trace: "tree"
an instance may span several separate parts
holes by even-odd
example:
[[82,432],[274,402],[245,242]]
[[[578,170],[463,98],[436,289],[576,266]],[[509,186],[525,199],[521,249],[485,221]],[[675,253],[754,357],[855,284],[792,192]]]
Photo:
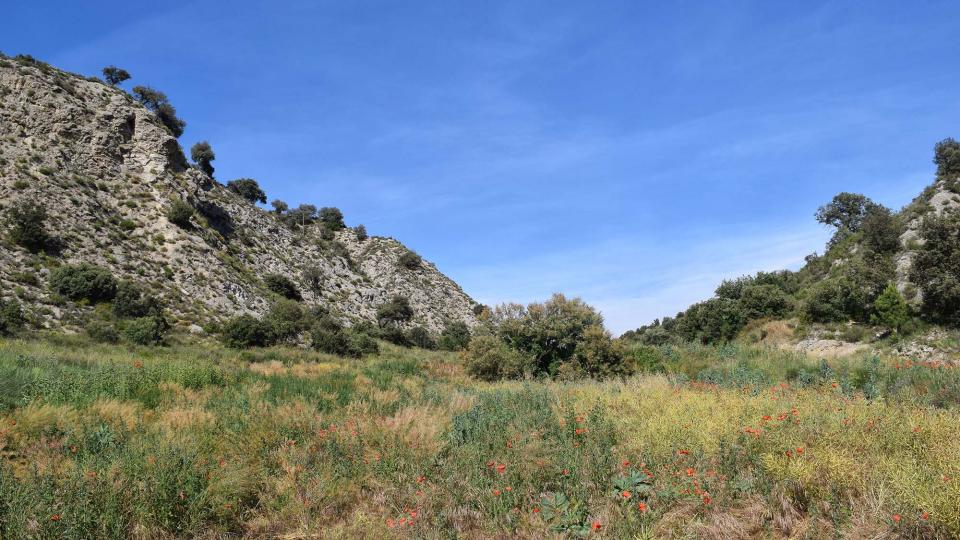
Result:
[[397,326],[412,319],[414,313],[407,297],[400,295],[394,295],[391,299],[380,306],[377,310],[376,314],[378,322],[381,327],[391,326]]
[[134,319],[123,324],[123,332],[125,337],[133,343],[141,345],[159,345],[163,344],[166,334],[171,326],[161,314],[157,314]]
[[838,234],[858,232],[865,217],[870,209],[876,206],[870,199],[860,194],[843,192],[833,197],[831,202],[820,207],[815,215],[818,222],[838,228]]
[[103,68],[102,73],[106,82],[112,86],[116,86],[122,82],[130,79],[131,75],[125,70],[112,65]]
[[45,229],[45,223],[47,216],[46,208],[42,204],[34,202],[20,202],[12,207],[8,212],[8,221],[11,226],[10,239],[15,243],[33,252],[39,251],[46,247],[50,239]]
[[938,177],[949,178],[960,176],[960,143],[952,138],[947,138],[935,144],[934,158],[934,162],[937,166],[937,173]]
[[917,253],[911,268],[910,280],[918,286],[922,292],[922,309],[926,318],[960,327],[960,211],[954,210],[939,216],[931,215],[924,219],[920,228],[920,238],[924,241]]
[[463,321],[454,321],[447,324],[441,333],[439,341],[439,345],[442,349],[454,351],[465,349],[469,345],[471,338],[471,333],[469,327]]
[[261,347],[267,345],[269,341],[270,333],[267,325],[252,316],[244,314],[229,320],[222,327],[221,338],[225,345],[232,348],[247,348],[255,346]]
[[298,207],[289,211],[284,215],[284,219],[290,227],[298,226],[303,227],[312,223],[317,220],[317,210],[316,206],[309,204],[300,204]]
[[472,339],[464,355],[465,367],[469,375],[480,380],[489,381],[495,381],[503,379],[514,379],[523,377],[525,373],[530,372],[532,368],[532,363],[531,359],[494,336],[482,335]]
[[190,225],[190,221],[195,211],[191,205],[182,200],[175,200],[172,204],[166,215],[168,220],[172,223],[182,228],[188,228]]
[[213,149],[207,141],[201,141],[194,144],[191,148],[191,159],[197,164],[198,168],[208,176],[213,178],[214,168],[211,163],[215,159],[215,155]]
[[354,231],[355,237],[358,242],[363,242],[368,238],[368,234],[366,229],[364,225],[360,224],[354,227]]
[[861,224],[861,228],[865,245],[874,252],[883,254],[895,252],[900,245],[899,237],[901,233],[901,228],[897,219],[890,210],[881,205],[875,205],[868,210]]
[[337,207],[325,207],[320,209],[319,216],[320,221],[329,229],[333,231],[337,231],[345,228],[344,218],[342,213]]
[[157,115],[158,119],[166,126],[175,137],[179,138],[182,134],[187,123],[177,117],[175,108],[170,104],[166,95],[162,92],[146,86],[135,86],[132,90],[135,99]]
[[262,321],[270,330],[271,342],[282,342],[296,338],[302,331],[306,330],[308,322],[307,316],[300,304],[293,300],[283,298],[275,302]]
[[738,302],[745,317],[750,320],[766,317],[780,318],[788,314],[791,308],[791,303],[786,294],[774,285],[766,284],[762,285],[752,285],[744,288]]
[[880,324],[899,332],[904,325],[909,321],[910,315],[910,308],[894,284],[890,283],[878,297],[874,302],[874,312],[871,317],[872,324]]
[[325,275],[322,269],[317,266],[309,266],[303,270],[302,277],[308,288],[313,291],[318,293],[322,291]]
[[246,178],[241,178],[227,182],[227,188],[231,191],[239,195],[243,198],[252,203],[260,202],[265,204],[267,199],[265,193],[254,179]]
[[163,312],[163,306],[159,299],[145,292],[142,287],[130,281],[121,281],[117,286],[115,295],[112,301],[112,311],[117,317],[128,318],[144,317],[150,315],[161,316]]
[[274,210],[277,215],[281,215],[289,209],[289,207],[287,203],[279,199],[275,199],[270,203]]

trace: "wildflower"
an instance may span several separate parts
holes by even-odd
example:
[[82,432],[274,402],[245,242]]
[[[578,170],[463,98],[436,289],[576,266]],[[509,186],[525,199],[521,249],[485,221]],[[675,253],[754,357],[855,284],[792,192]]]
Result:
[[929,513],[925,511],[921,514],[921,519],[925,520],[925,521],[929,519]]
[[786,450],[785,452],[785,456],[789,458],[792,458],[793,456],[793,452],[790,450]]
[[423,483],[425,480],[425,476],[422,475],[417,478],[417,483]]
[[494,488],[493,490],[492,488],[492,493],[494,496],[498,496],[501,494],[501,490],[496,488]]
[[565,476],[569,475],[569,469],[563,469],[562,475],[563,474]]
[[768,421],[772,420],[772,417],[769,415],[764,415],[762,418],[763,421]]
[[592,530],[598,531],[602,529],[602,524],[598,521],[594,521],[591,526]]
[[95,471],[88,471],[86,474],[87,477],[93,479],[91,478],[96,478],[97,474]]
[[540,511],[539,507],[534,507],[532,510],[532,511],[534,514],[538,514]]
[[687,455],[689,454],[689,450],[688,450],[680,449],[682,450],[678,450],[677,453],[679,455]]
[[902,517],[898,514],[893,514],[892,518],[894,522],[898,523],[901,521]]
[[501,463],[497,465],[496,469],[498,473],[502,473],[505,471],[506,467],[506,465]]
[[411,518],[415,518],[418,516],[418,512],[416,510],[412,510],[408,513]]
[[710,495],[705,493],[702,497],[702,501],[704,505],[709,505],[712,503],[712,499]]
[[579,423],[583,423],[585,419],[584,418],[582,415],[576,417],[576,422]]
[[512,490],[512,486],[506,486],[504,489],[509,492],[513,491]]
[[626,490],[624,490],[623,492],[622,490],[621,496],[625,499],[629,499],[632,497],[632,493],[630,491]]
[[143,362],[139,360],[136,360],[133,365],[134,365],[135,368],[139,369],[143,367]]
[[59,514],[54,514],[50,517],[51,521],[57,522],[61,520],[61,515]]
[[395,527],[395,523],[393,519],[392,518],[388,518],[386,521],[386,525],[391,529]]
[[688,477],[693,477],[695,474],[695,469],[691,468],[687,468],[686,473]]
[[644,502],[639,502],[637,506],[639,511],[642,513],[644,513],[648,511],[648,507],[646,503]]
[[621,464],[623,467],[627,467],[630,465],[630,461],[626,459],[624,459]]
[[575,435],[581,435],[586,432],[586,428],[576,428],[575,431]]
[[78,452],[78,450],[77,446],[73,445],[71,445],[70,448],[71,453],[75,453],[74,454]]
[[495,466],[495,462],[493,461],[488,461],[487,463],[487,467],[492,469]]
[[921,427],[919,426],[915,426],[912,431],[915,433],[919,433],[921,431]]

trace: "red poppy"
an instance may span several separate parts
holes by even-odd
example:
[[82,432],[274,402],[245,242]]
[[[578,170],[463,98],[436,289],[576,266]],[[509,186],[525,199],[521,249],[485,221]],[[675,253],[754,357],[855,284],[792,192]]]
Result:
[[500,464],[498,465],[497,465],[496,469],[499,473],[503,473],[505,471],[506,467],[506,465],[504,464]]
[[632,493],[630,491],[626,490],[624,490],[623,492],[622,490],[621,496],[625,499],[629,499],[632,497]]
[[695,474],[695,470],[692,468],[687,468],[686,473],[688,477],[693,477]]
[[494,488],[493,490],[492,488],[492,493],[494,496],[498,496],[501,494],[501,490]]
[[638,510],[642,513],[644,513],[648,511],[648,507],[646,503],[642,502],[641,502],[639,503],[638,504]]
[[392,518],[388,518],[386,521],[386,525],[391,529],[395,527],[395,523],[393,519]]
[[534,507],[532,510],[533,514],[534,512],[535,514],[540,512],[540,509],[538,507]]
[[704,505],[709,505],[712,503],[712,499],[710,495],[705,493],[702,497],[702,501]]
[[623,460],[621,464],[622,464],[623,467],[627,467],[630,465],[630,461],[625,459],[626,460]]
[[563,475],[569,475],[569,469],[564,469],[563,471]]
[[901,521],[902,517],[898,514],[893,514],[892,518],[894,522],[900,523],[899,522]]
[[689,454],[689,450],[678,450],[677,453],[679,455],[687,455]]
[[597,531],[601,529],[602,528],[602,524],[598,521],[594,521],[591,526],[592,529]]
[[804,452],[804,447],[796,447],[796,449],[795,449],[797,454],[803,454]]
[[930,519],[929,518],[929,513],[925,511],[921,514],[921,519],[926,520]]
[[57,522],[61,520],[61,515],[59,514],[54,514],[50,517],[51,521]]

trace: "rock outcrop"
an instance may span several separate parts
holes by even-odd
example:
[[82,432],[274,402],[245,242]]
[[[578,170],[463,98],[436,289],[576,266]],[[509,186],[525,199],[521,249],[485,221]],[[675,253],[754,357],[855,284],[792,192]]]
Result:
[[[407,295],[415,312],[414,322],[437,332],[450,320],[475,324],[474,302],[459,286],[426,261],[414,270],[402,267],[396,262],[408,249],[392,238],[374,237],[359,242],[350,228],[336,232],[334,239],[322,239],[318,225],[292,229],[267,210],[257,208],[188,164],[180,145],[156,117],[122,90],[27,59],[0,59],[0,214],[25,201],[41,201],[51,216],[46,225],[56,242],[56,253],[32,254],[6,241],[0,248],[0,287],[5,295],[15,292],[37,325],[49,326],[79,324],[87,308],[51,296],[47,283],[51,270],[62,263],[88,262],[110,269],[117,277],[142,282],[165,300],[173,317],[185,328],[241,313],[263,313],[274,299],[261,280],[268,273],[282,274],[297,284],[306,305],[323,305],[347,324],[374,320],[377,307],[395,294]],[[183,199],[197,209],[189,227],[176,226],[165,217],[172,203]],[[321,279],[304,279],[307,269]]]

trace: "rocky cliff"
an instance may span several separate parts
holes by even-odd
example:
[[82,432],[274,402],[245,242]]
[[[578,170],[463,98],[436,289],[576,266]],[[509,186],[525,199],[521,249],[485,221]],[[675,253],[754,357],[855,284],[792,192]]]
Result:
[[[273,298],[261,279],[270,272],[286,276],[298,286],[306,305],[322,305],[347,323],[374,319],[376,308],[395,294],[408,296],[415,313],[414,322],[437,332],[451,319],[473,324],[475,303],[461,288],[426,261],[412,270],[396,263],[408,249],[392,238],[374,237],[359,242],[349,228],[323,240],[317,224],[295,229],[286,226],[276,215],[254,206],[187,163],[179,143],[154,115],[124,92],[95,79],[70,74],[32,60],[2,58],[0,68],[0,214],[25,201],[41,201],[50,213],[47,225],[57,248],[36,255],[5,241],[0,248],[0,284],[5,295],[16,294],[36,325],[48,326],[77,324],[88,309],[52,296],[47,285],[51,270],[61,263],[89,262],[109,269],[119,278],[136,280],[164,299],[176,322],[185,327],[237,314],[265,312]],[[182,199],[198,210],[187,227],[175,225],[165,217],[172,203]],[[303,273],[309,269],[321,279],[306,279]]]

